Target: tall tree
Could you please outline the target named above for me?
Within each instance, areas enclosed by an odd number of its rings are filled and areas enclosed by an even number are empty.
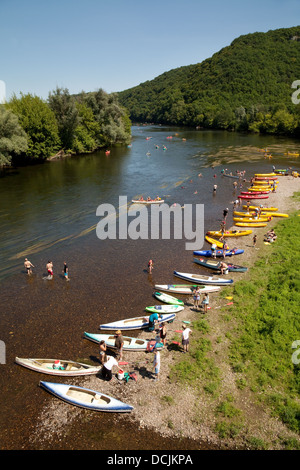
[[[75,137],[75,130],[79,123],[79,115],[78,110],[76,106],[76,101],[74,97],[69,94],[69,90],[60,88],[57,87],[55,91],[49,93],[48,100],[49,105],[55,115],[57,121],[60,139],[64,149],[72,149]]]
[[[27,136],[25,132],[20,125],[18,121],[18,117],[13,114],[11,110],[6,110],[4,105],[0,105],[0,166],[10,166],[12,159],[14,155],[19,155],[27,150],[28,146],[27,141]]]

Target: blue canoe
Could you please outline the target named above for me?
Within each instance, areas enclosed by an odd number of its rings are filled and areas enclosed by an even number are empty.
[[[96,411],[111,412],[130,412],[133,408],[132,406],[122,402],[101,392],[96,391],[69,384],[53,383],[40,381],[40,386],[57,397],[73,405],[74,405]]]
[[[212,257],[212,251],[210,250],[203,250],[199,251],[194,251],[194,255],[206,256],[207,257]],[[244,253],[244,250],[240,249],[235,249],[230,250],[227,250],[225,254],[227,255],[225,256],[231,256],[240,254]],[[218,257],[222,257],[223,255],[223,250],[216,250],[216,256]]]

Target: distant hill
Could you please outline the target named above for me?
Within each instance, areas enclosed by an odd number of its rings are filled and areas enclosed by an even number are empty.
[[[300,26],[274,30],[263,33],[258,32],[241,36],[203,62],[170,70],[152,80],[118,93],[119,102],[128,109],[132,121],[193,126],[208,128],[239,130],[300,136],[300,105],[293,104],[291,98],[294,91],[291,86],[295,80],[300,80]]]

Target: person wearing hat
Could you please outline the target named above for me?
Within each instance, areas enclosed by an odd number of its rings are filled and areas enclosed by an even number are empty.
[[[117,330],[115,336],[115,347],[116,347],[119,359],[120,360],[122,360],[123,351],[124,341],[121,331],[122,330]]]

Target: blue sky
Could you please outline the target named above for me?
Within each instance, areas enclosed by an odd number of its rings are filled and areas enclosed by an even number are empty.
[[[0,0],[0,81],[5,83],[7,100],[14,93],[31,93],[47,100],[48,92],[58,87],[68,88],[71,93],[96,90],[102,87],[107,93],[128,89],[174,68],[200,62],[231,43],[238,36],[259,31],[265,32],[271,29],[296,26],[300,23],[300,0],[253,0],[249,3],[242,0],[216,0],[212,2],[199,0],[12,0]]]

